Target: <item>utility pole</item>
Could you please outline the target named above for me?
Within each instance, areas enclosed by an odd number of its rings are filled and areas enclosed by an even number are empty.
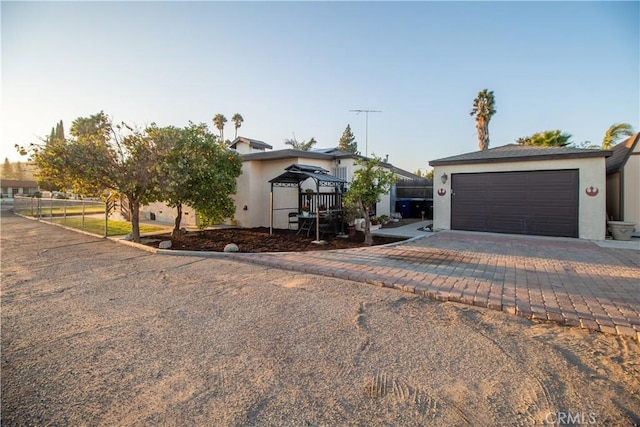
[[[356,112],[357,114],[365,112],[366,121],[365,136],[365,157],[368,157],[368,114],[371,112],[382,112],[381,110],[359,109],[353,109],[355,110],[350,110],[350,112]]]

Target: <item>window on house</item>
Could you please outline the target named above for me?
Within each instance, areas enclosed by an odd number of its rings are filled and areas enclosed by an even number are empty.
[[[337,167],[333,169],[333,175],[348,182],[349,181],[347,168],[348,167],[345,166],[341,167]]]

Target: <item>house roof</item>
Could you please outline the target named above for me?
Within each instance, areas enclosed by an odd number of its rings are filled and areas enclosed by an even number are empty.
[[[608,175],[619,172],[626,163],[629,157],[634,150],[640,139],[640,132],[639,132],[613,147],[611,151],[613,154],[606,159],[606,174]]]
[[[1,182],[2,187],[23,188],[38,188],[38,184],[36,181],[28,180],[10,180],[2,179]]]
[[[366,160],[367,157],[349,152],[342,151],[335,148],[311,150],[308,151],[293,149],[285,149],[270,151],[250,153],[241,155],[242,161],[261,160],[270,160],[293,159],[299,158],[308,159],[312,159],[333,160],[349,158]],[[409,179],[420,179],[417,175],[397,167],[387,162],[382,161],[381,165],[389,169],[396,174]]]
[[[388,164],[389,167],[392,172],[398,175],[403,177],[403,178],[415,180],[426,179],[423,177],[419,177],[419,176],[407,171],[394,166],[390,164]]]
[[[571,147],[558,147],[532,146],[516,144],[508,144],[508,145],[497,147],[482,151],[477,151],[430,161],[429,166],[435,166],[465,164],[512,162],[539,160],[550,160],[574,158],[607,157],[611,155],[611,151],[603,150],[584,149]]]
[[[242,160],[248,161],[249,160],[274,160],[292,158],[326,159],[331,160],[335,158],[333,155],[319,152],[290,149],[284,149],[280,150],[268,151],[262,152],[250,153],[241,155]]]
[[[327,170],[318,166],[298,164],[292,164],[286,168],[284,173],[274,178],[269,181],[272,185],[287,186],[297,185],[302,182],[310,178],[314,179],[319,185],[325,186],[338,187],[346,184],[346,181],[329,174]]]
[[[249,138],[243,137],[237,137],[231,144],[228,148],[236,148],[238,142],[244,142],[249,143],[252,148],[261,149],[272,149],[273,147],[265,142]]]

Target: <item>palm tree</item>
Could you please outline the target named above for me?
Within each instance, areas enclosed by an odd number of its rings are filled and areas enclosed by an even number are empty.
[[[224,127],[226,122],[227,122],[227,118],[222,114],[216,114],[213,119],[213,122],[215,126],[219,131],[220,133],[220,137],[221,141],[224,141],[223,132]]]
[[[518,138],[516,142],[521,145],[542,146],[548,146],[563,147],[570,144],[571,134],[564,133],[560,130],[547,130],[545,131],[536,133],[530,136]]]
[[[626,137],[633,135],[633,129],[631,125],[627,123],[620,123],[618,124],[614,124],[608,128],[603,139],[602,145],[602,149],[610,149],[615,145],[619,143],[621,138]]]
[[[295,138],[291,139],[285,139],[284,144],[289,145],[294,149],[304,151],[309,151],[317,142],[313,136],[309,141],[305,141],[299,142]]]
[[[242,116],[238,113],[234,114],[231,120],[234,122],[235,130],[235,135],[234,139],[237,138],[238,130],[238,128],[240,128],[244,120]]]
[[[489,133],[488,126],[492,116],[496,113],[495,104],[495,100],[493,92],[486,89],[479,92],[473,103],[473,108],[469,115],[476,117],[476,127],[478,135],[478,141],[480,150],[486,150],[489,146]]]

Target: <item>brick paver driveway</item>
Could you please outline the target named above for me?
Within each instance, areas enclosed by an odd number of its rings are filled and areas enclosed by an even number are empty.
[[[444,301],[454,301],[503,311],[527,317],[552,321],[598,331],[632,337],[640,341],[640,253],[634,250],[602,248],[591,242],[563,239],[495,235],[446,231],[432,236],[392,246],[340,251],[260,254],[235,254],[233,258],[280,268],[336,277],[396,288]]]

